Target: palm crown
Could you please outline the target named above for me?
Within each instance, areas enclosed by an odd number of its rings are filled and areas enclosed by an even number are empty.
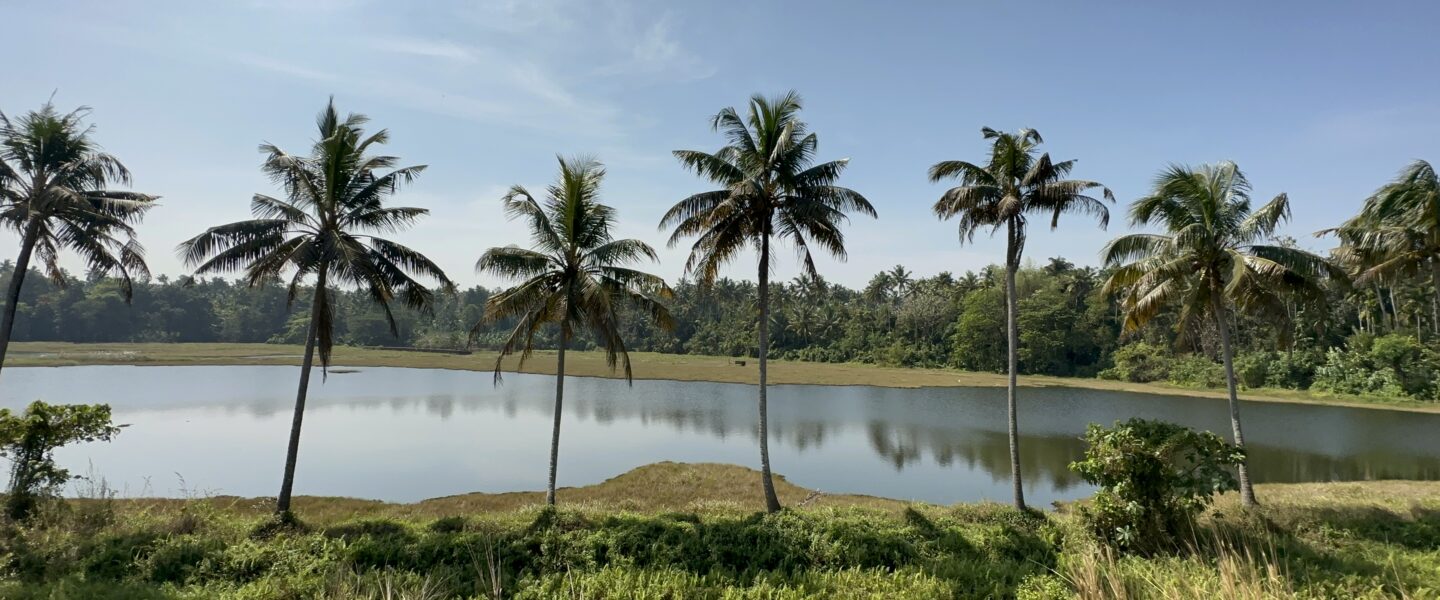
[[[696,237],[685,271],[697,273],[701,282],[712,282],[722,267],[747,245],[764,246],[773,235],[793,243],[807,273],[816,274],[810,248],[813,244],[842,259],[846,254],[841,226],[848,220],[848,211],[876,217],[875,208],[859,193],[835,184],[849,159],[813,164],[819,140],[797,116],[803,105],[795,91],[772,99],[757,94],[750,99],[748,115],[743,119],[733,108],[722,109],[712,120],[712,127],[723,134],[729,143],[714,153],[680,150],[673,152],[685,167],[722,188],[696,194],[677,203],[662,217],[661,228],[673,227],[671,246],[690,236]]]
[[[1130,221],[1134,226],[1153,225],[1165,230],[1163,234],[1139,233],[1124,235],[1110,242],[1101,252],[1107,266],[1116,267],[1104,286],[1107,293],[1119,293],[1126,313],[1124,327],[1130,331],[1140,327],[1161,311],[1178,303],[1181,339],[1195,331],[1200,319],[1218,305],[1232,305],[1254,314],[1284,315],[1287,298],[1324,299],[1318,282],[1336,271],[1323,258],[1302,250],[1264,242],[1270,241],[1279,225],[1291,217],[1287,195],[1281,194],[1256,210],[1251,210],[1250,183],[1234,163],[1227,162],[1195,169],[1174,164],[1158,176],[1152,194],[1135,201],[1130,210]]]
[[[546,323],[560,324],[563,344],[577,329],[592,333],[605,352],[610,367],[622,366],[627,380],[632,376],[630,359],[621,335],[620,316],[626,306],[644,311],[664,328],[673,326],[669,311],[657,300],[672,293],[661,278],[626,266],[643,259],[654,260],[658,257],[650,246],[636,239],[614,239],[611,233],[616,211],[598,201],[599,189],[606,170],[593,158],[581,157],[569,159],[559,158],[560,175],[548,190],[543,204],[522,186],[513,186],[503,199],[506,214],[529,224],[533,249],[510,246],[489,249],[477,262],[476,271],[522,281],[488,299],[484,320],[477,324],[471,338],[486,324],[507,319],[517,320],[495,364],[495,376],[499,378],[502,358],[519,350],[522,363],[532,354],[536,332]]]
[[[149,275],[142,250],[133,228],[158,198],[152,195],[104,189],[111,183],[130,185],[130,173],[118,159],[101,151],[91,138],[93,128],[82,123],[89,110],[84,107],[62,115],[48,102],[41,109],[12,120],[0,112],[0,224],[19,233],[24,244],[31,245],[49,277],[59,286],[65,282],[58,263],[59,252],[66,249],[79,254],[90,271],[116,277],[127,300],[132,291],[132,277]]]
[[[982,129],[983,138],[992,140],[990,161],[983,166],[960,160],[943,161],[932,166],[928,173],[932,182],[958,178],[960,185],[947,190],[932,208],[940,219],[957,218],[961,243],[971,243],[977,231],[988,228],[993,232],[1012,223],[1010,258],[1017,265],[1025,242],[1027,213],[1050,213],[1052,228],[1056,227],[1060,216],[1068,211],[1096,216],[1103,229],[1108,223],[1109,211],[1103,202],[1085,193],[1098,187],[1106,200],[1113,201],[1113,193],[1098,182],[1066,179],[1075,164],[1074,160],[1053,162],[1048,153],[1034,154],[1043,140],[1035,129],[1022,129],[1015,133],[1001,132],[987,127]]]
[[[1426,264],[1430,264],[1435,283],[1440,284],[1440,180],[1431,164],[1417,160],[1401,172],[1397,179],[1384,186],[1367,199],[1360,214],[1334,229],[1321,232],[1336,234],[1343,243],[1336,253],[1339,261],[1354,265],[1358,282],[1400,275],[1409,276],[1422,272]]]
[[[410,308],[425,309],[431,305],[434,293],[415,279],[412,273],[432,279],[448,290],[454,286],[438,266],[419,252],[380,236],[408,228],[429,211],[417,207],[385,207],[385,200],[422,171],[424,166],[396,167],[397,157],[367,153],[389,139],[385,129],[367,136],[363,128],[368,118],[353,113],[341,120],[332,101],[317,118],[319,135],[308,156],[293,155],[267,143],[259,148],[267,157],[261,169],[284,191],[286,200],[255,193],[250,208],[256,218],[214,227],[180,245],[179,252],[197,274],[240,271],[251,286],[293,271],[287,289],[293,302],[305,277],[316,276],[316,334],[322,364],[328,364],[332,342],[333,308],[324,291],[329,282],[362,288],[382,310],[393,333],[397,329],[390,305],[397,299]]]

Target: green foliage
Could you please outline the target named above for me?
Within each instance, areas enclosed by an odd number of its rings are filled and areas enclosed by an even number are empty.
[[[53,454],[56,449],[70,444],[109,440],[121,430],[111,422],[111,411],[109,405],[52,405],[37,400],[28,406],[22,414],[14,414],[8,409],[0,409],[0,456],[10,460],[11,470],[6,509],[9,518],[23,520],[31,514],[39,498],[53,494],[72,479],[70,472],[55,463]]]
[[[384,598],[445,599],[506,598],[1028,598],[1106,597],[1107,581],[1145,597],[1268,597],[1242,591],[1260,583],[1302,597],[1421,597],[1440,586],[1434,549],[1440,541],[1440,510],[1427,486],[1409,494],[1391,492],[1414,484],[1392,484],[1338,484],[1318,503],[1313,486],[1266,490],[1275,501],[1257,513],[1198,520],[1192,554],[1155,557],[1098,555],[1070,513],[1021,513],[998,504],[911,507],[897,512],[869,509],[799,509],[766,516],[721,512],[641,514],[596,508],[468,514],[461,529],[452,518],[429,520],[412,505],[397,510],[414,518],[366,517],[304,529],[290,528],[260,540],[245,535],[260,521],[205,502],[179,510],[131,507],[106,519],[81,519],[79,510],[42,512],[47,520],[0,529],[0,598],[380,599]]]
[[[1374,338],[1358,338],[1346,349],[1330,349],[1325,356],[1325,362],[1316,368],[1313,389],[1332,393],[1435,400],[1440,392],[1436,382],[1436,365],[1440,365],[1440,353],[1420,345],[1413,337],[1397,334],[1393,334]]]
[[[327,365],[337,336],[335,300],[329,292],[333,287],[359,289],[352,299],[365,299],[364,305],[353,313],[354,336],[361,341],[373,342],[384,337],[377,330],[397,337],[401,325],[390,306],[403,305],[418,311],[430,310],[436,294],[415,278],[433,279],[443,291],[455,287],[439,266],[419,252],[381,236],[407,229],[430,211],[421,208],[385,206],[388,199],[419,176],[425,166],[397,167],[398,157],[371,153],[390,140],[387,130],[367,134],[368,117],[358,114],[340,115],[332,99],[317,117],[317,136],[308,155],[294,155],[266,142],[259,149],[267,156],[260,169],[283,190],[284,199],[255,193],[250,206],[254,219],[214,226],[180,244],[177,251],[195,275],[239,273],[247,286],[273,285],[284,276],[287,302],[299,296],[303,280],[313,274],[316,283],[310,294],[312,307],[301,340],[313,329],[321,365]]]
[[[1192,354],[1176,358],[1170,365],[1168,376],[1170,382],[1181,386],[1208,388],[1219,388],[1225,386],[1225,377],[1223,365],[1207,357],[1197,354]]]
[[[1071,468],[1098,488],[1092,503],[1081,508],[1082,519],[1099,538],[1122,550],[1146,553],[1172,548],[1184,541],[1180,536],[1193,532],[1193,520],[1219,492],[1238,489],[1230,468],[1243,462],[1244,453],[1211,432],[1198,432],[1170,423],[1140,419],[1132,419],[1108,428],[1095,424],[1088,425],[1085,437],[1087,447],[1085,459],[1072,463]]]
[[[136,241],[134,227],[154,205],[155,195],[105,189],[111,185],[127,186],[132,182],[129,170],[115,157],[103,152],[92,136],[93,128],[84,122],[90,110],[84,107],[62,114],[49,101],[39,109],[11,118],[0,112],[0,226],[21,235],[20,262],[28,262],[34,249],[46,276],[57,281],[64,275],[59,265],[61,250],[73,250],[96,275],[112,275],[117,299],[123,302],[131,297],[132,279],[149,277],[142,246]],[[4,331],[0,335],[8,338],[12,332]],[[5,298],[8,305],[17,299]]]
[[[522,186],[513,186],[502,200],[507,215],[526,224],[533,242],[532,250],[516,246],[494,247],[485,252],[476,264],[477,271],[517,282],[514,286],[492,295],[486,303],[484,313],[471,330],[472,339],[480,336],[488,325],[509,321],[516,323],[502,345],[493,369],[499,378],[504,357],[518,352],[522,366],[535,349],[536,333],[548,324],[558,326],[562,347],[569,347],[576,335],[597,340],[613,369],[618,363],[627,379],[631,376],[631,363],[616,307],[624,304],[666,330],[674,327],[669,311],[662,301],[673,294],[662,278],[630,268],[635,262],[658,260],[653,248],[637,239],[615,239],[611,231],[616,219],[614,208],[600,202],[599,191],[606,172],[602,164],[593,158],[559,158],[560,173],[542,204]]]
[[[5,541],[4,567],[37,589],[56,590],[72,581],[149,591],[161,585],[201,597],[369,597],[374,590],[430,590],[426,598],[467,598],[500,582],[506,597],[543,598],[579,593],[582,597],[743,598],[1000,597],[1012,595],[1022,580],[1040,576],[1058,563],[1048,520],[997,507],[980,510],[912,510],[901,516],[859,509],[732,515],[593,513],[541,510],[534,520],[487,520],[461,530],[448,518],[428,524],[370,517],[307,531],[292,530],[257,541],[243,534],[255,524],[212,514],[193,534],[166,533],[162,523],[140,520],[84,537],[63,523],[12,532],[18,538]]]
[[[1120,347],[1111,355],[1114,366],[1101,372],[1100,378],[1140,383],[1166,380],[1170,378],[1170,370],[1174,360],[1167,349],[1143,342],[1140,342]]]
[[[1312,386],[1317,367],[1323,358],[1323,354],[1317,349],[1307,349],[1302,351],[1290,351],[1275,353],[1271,361],[1266,368],[1266,379],[1264,385],[1269,387],[1291,389],[1308,389]]]
[[[972,291],[963,300],[961,314],[953,336],[955,366],[969,370],[995,372],[1004,371],[1006,367],[1005,358],[1006,354],[1004,290],[999,287]]]

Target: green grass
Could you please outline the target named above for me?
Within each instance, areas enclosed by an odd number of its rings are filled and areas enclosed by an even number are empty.
[[[33,526],[4,525],[0,545],[0,598],[494,598],[580,598],[1069,598],[1326,598],[1435,597],[1440,587],[1440,482],[1384,482],[1258,486],[1263,508],[1244,513],[1226,496],[1203,522],[1194,553],[1151,558],[1111,556],[1094,544],[1067,509],[1043,515],[1022,514],[997,504],[938,506],[855,496],[817,496],[781,480],[780,495],[792,507],[777,515],[759,514],[758,473],[735,466],[663,463],[638,469],[595,486],[561,490],[559,512],[540,509],[540,494],[471,494],[402,505],[308,496],[296,501],[302,529],[267,528],[266,500],[217,498],[182,500],[81,499],[52,505]]]
[[[263,344],[76,344],[56,342],[24,342],[11,345],[6,361],[7,366],[66,366],[100,364],[147,365],[299,365],[303,350],[302,346]],[[1001,387],[1007,384],[1005,375],[944,369],[886,367],[859,363],[823,363],[796,361],[772,361],[768,375],[771,384],[865,385],[902,388],[933,387]],[[757,378],[757,364],[752,358],[742,367],[729,357],[649,353],[631,353],[636,379],[754,383]],[[383,366],[488,371],[493,368],[496,355],[490,352],[456,355],[347,347],[336,347],[332,361],[335,366]],[[1316,392],[1265,388],[1245,391],[1241,396],[1249,400],[1300,403],[1315,403],[1440,413],[1440,404],[1378,397],[1329,395]],[[1022,387],[1062,387],[1177,395],[1224,399],[1223,391],[1155,383],[1145,384],[1095,379],[1042,376],[1020,376]],[[614,377],[601,352],[567,352],[567,373],[575,376]],[[539,351],[520,369],[516,360],[507,360],[504,370],[553,375],[555,367],[554,352]]]

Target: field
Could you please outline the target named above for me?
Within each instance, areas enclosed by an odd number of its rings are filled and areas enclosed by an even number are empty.
[[[996,504],[939,506],[863,497],[816,495],[780,480],[780,495],[791,508],[776,515],[759,515],[758,473],[737,466],[660,463],[638,469],[595,486],[561,490],[559,512],[539,508],[540,493],[472,494],[399,505],[337,498],[298,498],[301,527],[284,529],[268,525],[268,500],[223,497],[174,500],[87,498],[50,506],[36,525],[4,528],[4,561],[10,575],[0,582],[0,596],[17,599],[304,598],[438,599],[443,598],[1028,598],[1433,598],[1440,589],[1440,483],[1386,482],[1258,486],[1262,508],[1242,514],[1229,496],[1203,521],[1194,552],[1148,558],[1111,556],[1090,540],[1067,508],[1048,514],[1022,514]]]
[[[6,366],[62,366],[104,364],[153,365],[299,365],[304,347],[272,344],[78,344],[51,342],[26,342],[11,344]],[[904,388],[962,386],[1005,386],[1005,375],[944,369],[900,368],[854,363],[841,364],[772,360],[769,375],[771,384],[863,385]],[[730,357],[648,353],[632,353],[633,372],[636,379],[754,383],[758,374],[755,359],[746,359],[743,367]],[[336,366],[383,366],[488,371],[494,368],[495,353],[482,351],[469,355],[460,355],[336,346],[331,363]],[[1241,395],[1247,400],[1340,405],[1440,413],[1440,404],[1351,396],[1332,396],[1297,390],[1260,389],[1243,391]],[[1159,384],[1142,384],[1096,379],[1021,375],[1020,384],[1027,387],[1062,387],[1224,398],[1223,390],[1199,389]],[[615,378],[600,352],[573,351],[567,354],[567,375]],[[554,374],[554,352],[539,351],[521,368],[513,358],[503,364],[506,371]]]

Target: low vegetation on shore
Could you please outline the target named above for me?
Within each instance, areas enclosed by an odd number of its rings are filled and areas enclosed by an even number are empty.
[[[109,343],[21,342],[13,344],[6,366],[150,365],[155,366],[225,365],[300,365],[304,347],[297,345],[253,343]],[[900,388],[968,386],[997,388],[1006,384],[1005,374],[950,369],[890,367],[859,363],[826,363],[778,360],[771,362],[769,377],[771,384],[862,385]],[[631,352],[635,378],[754,384],[755,362],[728,357]],[[331,364],[344,367],[398,367],[490,371],[497,354],[484,350],[463,354],[336,346]],[[1329,394],[1312,391],[1261,388],[1244,390],[1240,395],[1247,400],[1329,404],[1440,412],[1440,405],[1430,402],[1399,400],[1387,397]],[[1079,377],[1021,376],[1019,380],[1021,387],[1058,387],[1223,398],[1225,391],[1160,383],[1141,383]],[[567,354],[567,375],[590,377],[617,377],[607,366],[602,352],[572,351]],[[506,361],[505,370],[539,374],[554,374],[554,351],[539,350],[519,369],[514,361]]]
[[[297,526],[277,526],[270,515],[273,500],[220,497],[177,500],[113,498],[98,490],[86,498],[52,504],[30,525],[5,527],[1,597],[22,599],[107,598],[859,598],[1350,598],[1429,597],[1440,590],[1440,482],[1410,482],[1262,485],[1263,508],[1243,513],[1231,493],[1203,518],[1193,541],[1198,551],[1152,557],[1114,555],[1092,539],[1067,505],[1052,513],[1021,513],[1000,504],[937,506],[858,496],[818,495],[777,478],[777,491],[790,509],[765,516],[755,472],[738,466],[662,463],[642,467],[595,486],[560,489],[561,509],[542,509],[543,492],[461,495],[405,505],[337,498],[296,497]]]

